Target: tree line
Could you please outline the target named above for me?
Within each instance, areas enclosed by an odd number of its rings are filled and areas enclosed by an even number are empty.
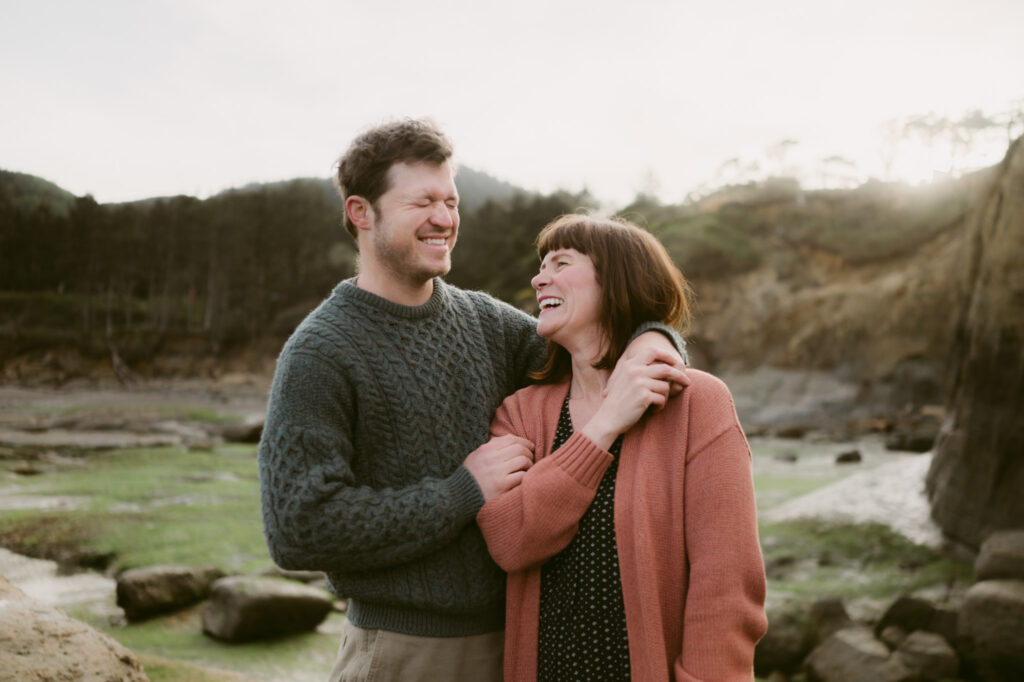
[[[352,240],[341,224],[341,201],[327,180],[301,179],[228,191],[203,200],[183,195],[121,204],[100,204],[90,196],[74,197],[38,178],[1,171],[0,184],[0,341],[16,352],[62,341],[96,353],[118,351],[128,359],[158,353],[165,339],[184,336],[204,341],[207,352],[216,354],[266,338],[284,338],[305,313],[325,297],[339,281],[354,274],[357,257]],[[465,170],[474,195],[466,200],[451,282],[460,286],[485,290],[513,302],[537,267],[532,245],[539,228],[556,215],[592,205],[590,197],[559,192],[547,196],[508,191],[507,185],[487,199],[478,174]]]

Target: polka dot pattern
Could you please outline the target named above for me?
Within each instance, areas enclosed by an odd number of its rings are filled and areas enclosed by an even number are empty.
[[[622,681],[630,679],[628,641],[614,529],[614,488],[621,442],[621,435],[610,450],[614,458],[601,481],[591,505],[580,520],[578,532],[568,546],[542,566],[538,652],[538,678],[539,682],[598,681]],[[560,448],[573,433],[568,396],[563,404],[552,450]]]

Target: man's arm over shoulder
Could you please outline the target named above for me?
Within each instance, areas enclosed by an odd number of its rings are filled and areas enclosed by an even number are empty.
[[[546,356],[545,340],[536,333],[537,320],[525,312],[484,292],[468,292],[475,300],[476,310],[487,319],[492,320],[496,328],[484,329],[485,333],[500,334],[503,357],[494,357],[495,361],[504,363],[507,370],[507,389],[509,394],[530,384],[529,372],[540,369]]]
[[[375,489],[358,483],[353,472],[355,403],[354,389],[342,369],[321,354],[287,347],[280,357],[269,402],[267,419],[258,452],[264,529],[272,558],[284,568],[348,571],[376,569],[404,563],[421,557],[452,541],[472,519],[484,502],[480,490],[463,465],[446,478],[428,478],[403,488]]]

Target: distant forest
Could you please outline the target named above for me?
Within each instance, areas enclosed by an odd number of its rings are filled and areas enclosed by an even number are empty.
[[[0,359],[62,343],[96,356],[116,350],[126,362],[151,356],[169,339],[202,339],[207,353],[220,354],[241,344],[286,336],[305,313],[326,296],[337,282],[354,274],[356,255],[351,239],[341,224],[341,201],[330,180],[302,179],[230,190],[202,200],[184,195],[118,204],[98,204],[91,196],[77,197],[42,178],[0,170]],[[457,179],[463,196],[461,230],[451,282],[464,287],[484,289],[511,301],[536,269],[531,243],[542,225],[557,215],[593,205],[586,196],[561,193],[545,196],[530,194],[475,170],[462,168]]]
[[[357,258],[350,238],[341,224],[341,201],[328,179],[300,179],[233,189],[203,200],[180,196],[117,204],[99,204],[91,196],[77,197],[42,178],[0,170],[0,366],[15,357],[56,348],[72,348],[85,356],[115,358],[131,365],[186,346],[192,355],[221,356],[243,346],[276,349],[299,321],[343,279],[354,274]],[[659,236],[682,271],[698,285],[768,266],[782,278],[801,277],[801,252],[810,248],[851,264],[886,258],[915,249],[960,216],[968,200],[967,183],[921,189],[870,181],[857,189],[803,191],[794,179],[773,178],[720,188],[685,204],[665,205],[643,194],[619,213]],[[540,227],[563,213],[593,209],[596,203],[585,193],[532,194],[464,167],[457,179],[463,199],[460,235],[448,281],[461,287],[484,290],[532,312],[534,303],[529,281],[538,266],[533,244]]]

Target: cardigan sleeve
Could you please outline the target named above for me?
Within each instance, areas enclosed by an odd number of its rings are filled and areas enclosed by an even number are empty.
[[[577,532],[579,521],[589,506],[605,471],[613,459],[611,454],[596,445],[581,433],[574,433],[558,450],[536,462],[527,472],[520,485],[487,502],[476,516],[492,557],[499,566],[509,572],[521,570],[541,564],[568,545]],[[533,436],[516,407],[517,396],[513,395],[499,408],[491,427],[492,436],[512,434],[533,440]],[[536,443],[536,452],[546,451],[549,445]]]
[[[767,629],[764,605],[766,586],[764,567],[759,543],[749,447],[738,422],[733,424],[693,455],[686,467],[684,513],[686,552],[689,563],[689,583],[685,605],[681,654],[674,664],[674,680],[752,680],[755,645]]]

